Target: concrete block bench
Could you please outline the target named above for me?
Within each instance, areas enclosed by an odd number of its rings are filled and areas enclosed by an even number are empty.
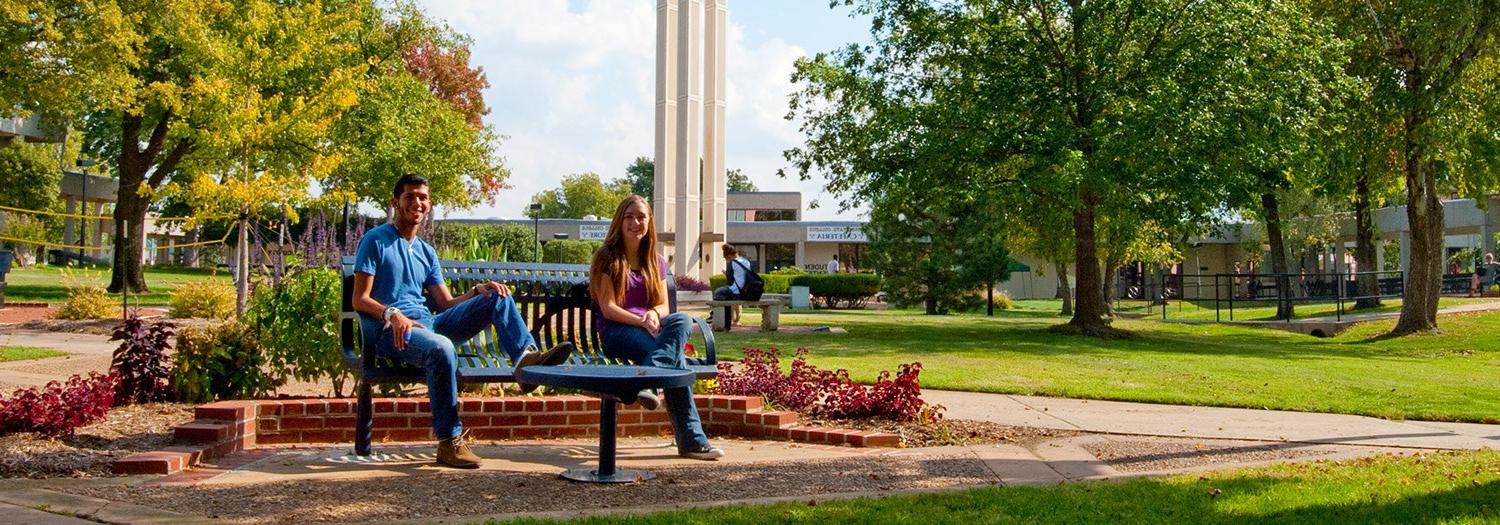
[[[712,320],[713,330],[718,331],[726,331],[730,329],[730,325],[733,315],[733,307],[758,307],[762,310],[761,325],[761,332],[777,331],[779,327],[779,315],[781,310],[789,306],[789,300],[781,297],[764,297],[755,301],[720,301],[716,300],[706,302],[712,308],[722,308],[719,315],[714,315]]]

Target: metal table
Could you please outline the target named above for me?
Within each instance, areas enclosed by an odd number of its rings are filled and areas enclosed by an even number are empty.
[[[528,366],[519,371],[517,381],[524,383],[582,390],[601,394],[600,443],[599,469],[595,470],[584,468],[570,469],[562,473],[562,477],[576,481],[606,483],[626,483],[654,479],[656,474],[645,471],[626,469],[616,469],[617,404],[622,400],[634,400],[641,390],[660,388],[690,387],[696,379],[694,372],[687,370],[634,366],[598,365],[562,365],[558,366]]]

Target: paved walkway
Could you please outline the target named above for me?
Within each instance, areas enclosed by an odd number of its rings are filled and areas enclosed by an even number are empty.
[[[875,496],[987,485],[1029,485],[1178,473],[1288,461],[1352,458],[1385,453],[1406,454],[1435,449],[1500,449],[1500,425],[1399,421],[1349,415],[1137,403],[927,390],[924,398],[947,407],[946,417],[1085,433],[1026,445],[1000,444],[919,449],[859,449],[758,440],[718,439],[729,455],[723,462],[703,463],[676,458],[661,439],[622,438],[620,467],[658,471],[662,479],[630,488],[580,490],[555,476],[561,469],[592,465],[598,448],[592,440],[555,440],[490,444],[478,448],[489,460],[479,472],[434,468],[431,445],[377,445],[378,457],[350,457],[346,447],[268,448],[230,456],[221,464],[166,477],[150,476],[88,480],[8,480],[0,486],[0,523],[87,523],[76,516],[116,523],[199,523],[219,518],[263,517],[265,522],[294,522],[313,513],[353,522],[430,519],[438,515],[451,524],[521,516],[566,518],[595,513],[642,512],[710,505]],[[0,343],[50,347],[68,351],[69,357],[0,364],[0,385],[37,385],[66,373],[107,368],[112,345],[103,336],[36,332],[0,332]],[[464,505],[414,511],[408,507],[433,503],[408,489],[416,479],[466,487],[473,494],[535,494],[516,505],[504,498],[467,498]],[[395,502],[385,506],[359,506],[343,486]],[[248,507],[235,502],[271,499],[276,492],[306,495],[279,505]],[[1139,453],[1141,442],[1160,444],[1161,448]],[[1225,451],[1204,462],[1205,450]]]

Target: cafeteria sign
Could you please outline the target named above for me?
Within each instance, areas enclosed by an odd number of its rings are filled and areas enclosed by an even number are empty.
[[[579,225],[579,240],[605,240],[607,233],[608,227],[607,223],[602,225]]]
[[[814,241],[855,242],[869,242],[862,229],[856,226],[806,226],[806,241]]]

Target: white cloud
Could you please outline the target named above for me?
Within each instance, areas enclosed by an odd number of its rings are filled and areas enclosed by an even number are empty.
[[[499,148],[513,174],[509,182],[515,188],[501,193],[495,206],[454,213],[454,216],[517,217],[531,195],[554,187],[563,175],[593,170],[607,180],[620,176],[634,157],[652,154],[654,123],[655,1],[594,0],[571,8],[567,0],[423,0],[425,12],[473,38],[473,61],[484,68],[492,85],[484,94],[491,111],[485,121],[510,138]],[[728,95],[727,166],[743,169],[762,190],[803,191],[805,203],[817,199],[824,207],[807,212],[807,218],[832,218],[838,215],[832,201],[821,195],[821,180],[806,182],[776,177],[775,171],[785,165],[781,152],[802,142],[794,123],[785,120],[793,61],[808,52],[777,35],[748,44],[745,29],[736,22],[732,3],[728,49]],[[775,28],[756,28],[756,34],[774,34]]]

